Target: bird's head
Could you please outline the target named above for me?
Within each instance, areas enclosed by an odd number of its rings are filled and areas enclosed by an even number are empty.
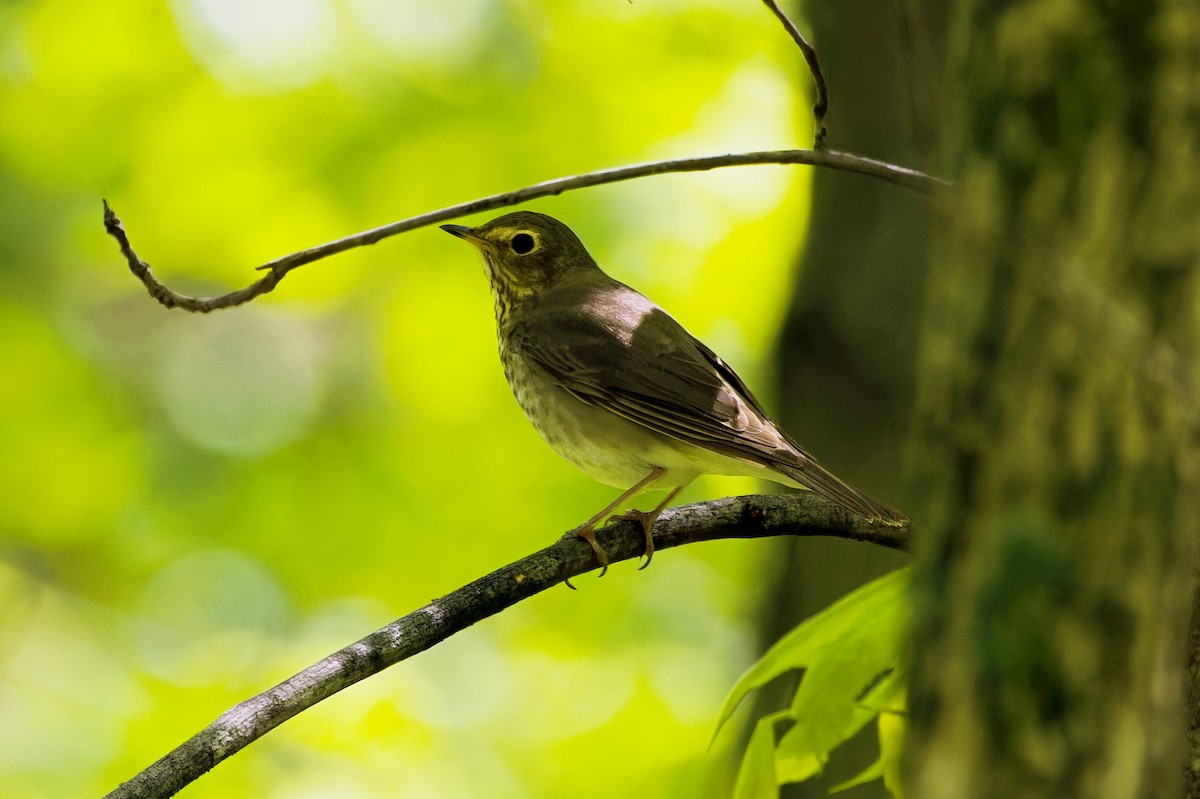
[[[475,228],[458,225],[442,225],[442,229],[475,245],[482,253],[489,279],[498,295],[510,302],[522,300],[535,295],[569,271],[581,268],[595,268],[595,263],[577,236],[562,222],[543,214],[525,210],[504,215]]]

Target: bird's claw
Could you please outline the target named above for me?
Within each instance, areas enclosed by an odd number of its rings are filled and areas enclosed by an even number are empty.
[[[598,560],[601,565],[601,569],[597,577],[602,577],[607,571],[610,562],[606,551],[601,546],[596,539],[594,529],[586,527],[573,533],[574,537],[582,539],[589,543]]]
[[[653,526],[661,511],[643,511],[636,509],[631,509],[622,514],[615,515],[610,519],[621,521],[636,521],[643,527],[646,544],[644,553],[645,561],[637,569],[642,571],[650,564],[655,550],[652,534]]]

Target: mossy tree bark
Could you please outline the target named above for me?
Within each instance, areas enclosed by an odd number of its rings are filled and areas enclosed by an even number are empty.
[[[1179,796],[1184,789],[1184,650],[1196,563],[1194,547],[1200,515],[1200,427],[1197,410],[1197,358],[1200,353],[1200,10],[1192,0],[1048,0],[1021,4],[976,0],[962,4],[951,31],[950,83],[958,87],[943,113],[944,170],[959,182],[930,261],[918,371],[915,488],[929,505],[911,510],[918,521],[917,629],[914,636],[908,771],[910,795],[925,797],[1092,797]]]

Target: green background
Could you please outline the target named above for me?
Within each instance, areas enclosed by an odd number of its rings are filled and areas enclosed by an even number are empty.
[[[512,399],[496,358],[491,300],[476,252],[432,227],[303,268],[254,304],[202,317],[165,309],[148,298],[101,227],[101,196],[122,216],[136,249],[176,291],[212,296],[251,283],[255,265],[298,249],[446,205],[558,176],[657,158],[806,145],[811,138],[799,54],[761,3],[745,0],[693,3],[605,0],[349,0],[32,1],[0,6],[0,755],[0,796],[100,795],[235,704],[400,615],[550,542],[613,498],[539,441]],[[705,751],[722,697],[763,646],[754,632],[767,569],[780,543],[719,542],[660,554],[646,572],[620,563],[604,579],[542,594],[300,715],[185,790],[185,797],[723,796],[730,790],[739,742],[731,730]],[[771,407],[766,364],[793,284],[810,177],[804,168],[767,167],[659,177],[592,189],[528,205],[568,221],[607,270],[652,296],[733,364]],[[757,490],[752,481],[702,479],[683,501]]]

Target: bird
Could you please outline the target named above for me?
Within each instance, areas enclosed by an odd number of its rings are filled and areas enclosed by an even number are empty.
[[[902,526],[909,520],[904,514],[873,500],[824,468],[770,418],[735,370],[657,304],[603,271],[568,225],[546,214],[517,210],[475,227],[447,224],[441,229],[474,245],[481,252],[494,303],[500,359],[513,395],[536,431],[556,452],[598,481],[623,492],[570,534],[589,543],[605,574],[610,560],[594,533],[607,518],[639,521],[645,533],[644,569],[654,556],[653,524],[685,487],[702,474],[760,477],[790,487],[811,490],[875,524]],[[632,510],[614,515],[620,506],[647,489],[667,489],[666,497],[650,511]]]

